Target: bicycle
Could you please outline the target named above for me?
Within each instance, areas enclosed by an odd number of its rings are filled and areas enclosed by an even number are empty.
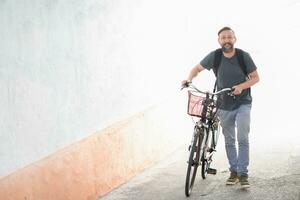
[[[201,173],[202,179],[206,179],[207,174],[216,174],[217,170],[210,167],[212,161],[212,157],[216,149],[220,128],[220,122],[218,116],[216,115],[217,111],[217,107],[216,102],[219,95],[226,92],[230,95],[233,96],[231,88],[225,88],[219,91],[215,92],[204,92],[195,87],[191,82],[187,82],[184,88],[189,88],[193,90],[188,90],[189,103],[188,104],[188,114],[193,117],[197,117],[197,121],[195,123],[193,135],[192,139],[191,144],[188,149],[190,153],[188,161],[187,173],[186,177],[185,188],[185,195],[189,197],[193,188],[197,172],[198,166],[201,165]],[[198,92],[198,95],[193,94]]]

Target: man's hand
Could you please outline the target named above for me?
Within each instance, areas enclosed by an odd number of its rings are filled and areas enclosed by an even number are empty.
[[[259,76],[256,70],[254,71],[249,74],[248,75],[249,79],[242,83],[238,85],[233,86],[232,88],[234,89],[233,94],[236,95],[240,95],[243,90],[249,88],[255,84],[259,81]]]
[[[232,89],[234,89],[233,92],[234,95],[240,95],[242,93],[243,89],[242,90],[241,86],[237,85],[235,86],[233,86]]]
[[[189,80],[183,80],[181,83],[182,88],[183,87],[186,87],[188,82],[192,82]]]

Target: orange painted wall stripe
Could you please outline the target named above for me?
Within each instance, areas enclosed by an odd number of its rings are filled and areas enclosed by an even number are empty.
[[[86,200],[94,200],[115,188],[157,161],[175,149],[176,143],[169,143],[170,138],[175,135],[165,128],[165,119],[158,118],[157,111],[153,110],[150,112],[142,113],[130,119],[123,121],[94,134],[87,138],[71,145],[42,160],[32,164],[1,179],[0,182],[0,199],[7,200]]]

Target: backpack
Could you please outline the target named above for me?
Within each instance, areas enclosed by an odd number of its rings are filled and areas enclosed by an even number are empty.
[[[222,57],[222,49],[220,48],[218,49],[216,49],[215,52],[213,66],[213,71],[217,79],[217,77],[218,69],[220,65]],[[243,72],[245,76],[246,77],[248,78],[247,70],[246,69],[246,65],[244,61],[244,55],[243,57],[244,52],[243,50],[236,48],[235,48],[239,65]],[[217,80],[216,80],[214,88],[214,91],[216,91],[217,84]]]

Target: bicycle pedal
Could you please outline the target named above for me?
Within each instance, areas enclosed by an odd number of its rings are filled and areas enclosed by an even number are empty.
[[[208,174],[216,175],[217,171],[217,170],[212,168],[208,168],[207,171]]]
[[[213,153],[211,152],[215,152],[217,151],[213,148],[209,148],[208,151],[208,152]]]
[[[197,165],[198,167],[199,163],[200,162],[192,161],[191,165],[193,166]],[[188,164],[191,162],[187,161]]]

